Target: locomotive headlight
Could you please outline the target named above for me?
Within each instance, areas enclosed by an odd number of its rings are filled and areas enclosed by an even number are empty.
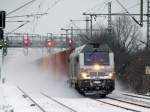
[[[104,68],[105,67],[98,64],[94,64],[96,65],[93,65],[93,69],[97,71]]]
[[[109,75],[109,77],[113,77],[113,73],[111,72],[107,75]]]
[[[81,68],[80,71],[80,75],[82,79],[88,79],[89,77],[88,70],[84,68]]]
[[[88,73],[86,72],[81,72],[81,76],[83,79],[87,79],[88,77]]]
[[[108,75],[110,79],[113,79],[113,75],[114,76],[112,72],[109,72]]]

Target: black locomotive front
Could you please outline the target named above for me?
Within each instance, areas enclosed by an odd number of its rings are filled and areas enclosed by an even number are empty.
[[[111,79],[87,79],[83,80],[78,80],[78,82],[76,86],[76,89],[80,91],[81,93],[86,94],[95,94],[106,95],[112,92],[115,88],[115,81]]]

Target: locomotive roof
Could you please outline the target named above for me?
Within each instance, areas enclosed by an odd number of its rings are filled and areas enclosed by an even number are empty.
[[[108,52],[112,52],[110,48],[107,44],[100,44],[102,45],[96,44],[87,44],[86,46],[85,44],[85,48],[84,46],[81,52],[92,52],[96,50],[97,51],[102,51],[100,52],[104,51]]]
[[[112,52],[112,51],[108,46],[107,44],[100,44],[102,45],[95,44],[97,45],[93,44],[87,44],[83,45],[77,48],[73,51],[73,54],[72,52],[70,56],[75,56],[80,54],[78,53],[91,52],[96,52],[94,51],[99,52]]]

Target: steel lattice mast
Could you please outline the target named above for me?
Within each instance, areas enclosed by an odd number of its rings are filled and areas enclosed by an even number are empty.
[[[149,16],[150,12],[150,0],[147,0],[147,48],[149,48],[150,46],[150,14]]]

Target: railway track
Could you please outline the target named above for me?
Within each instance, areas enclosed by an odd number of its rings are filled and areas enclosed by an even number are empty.
[[[45,108],[44,110],[44,106],[40,105],[40,103],[39,103],[35,100],[22,89],[20,87],[16,87],[24,94],[24,97],[28,98],[32,101],[34,105],[38,107],[42,112],[48,112]],[[64,104],[49,96],[43,93],[41,93],[41,95],[52,101],[56,103],[64,108],[66,108],[66,109],[70,111],[68,112],[77,112],[77,111]]]
[[[135,95],[137,94],[133,95],[135,94],[122,93],[122,95],[133,97],[143,99],[150,100],[150,97],[143,95]]]
[[[126,107],[125,108],[122,104],[122,106],[115,104],[114,104],[110,102],[97,99],[95,101],[101,102],[105,104],[106,104],[117,107],[123,109],[128,110],[134,112],[142,112],[140,111]]]
[[[122,109],[123,109],[134,112],[142,112],[140,111],[128,108],[121,106],[112,104],[107,102],[96,100],[96,102],[99,101],[97,102],[101,102],[107,105],[109,105],[121,108]],[[79,112],[71,108],[66,105],[65,105],[59,101],[43,93],[41,93],[41,94],[50,99],[58,103],[64,107],[65,107],[72,111],[73,112]],[[86,98],[89,99],[91,100],[91,98]],[[79,111],[82,112],[84,111],[82,111],[81,110]],[[92,102],[91,105],[93,105]],[[93,100],[93,99],[92,98],[92,100]],[[94,101],[95,103],[95,100]],[[96,105],[97,105],[97,104],[96,103]]]
[[[138,93],[137,95],[146,96],[146,97],[150,97],[150,95],[142,94]]]
[[[77,111],[66,105],[51,97],[43,93],[41,93],[42,95],[55,102],[64,107],[68,109],[72,112],[77,112]]]
[[[106,97],[106,99],[93,99],[99,102],[101,102],[105,104],[106,104],[120,108],[134,112],[144,112],[142,111],[146,112],[150,112],[150,106],[142,105],[138,104],[128,101],[120,99],[110,97]],[[145,110],[147,111],[144,111]]]
[[[131,102],[132,101],[128,101],[124,100],[111,97],[107,97],[107,98],[121,102],[127,103],[133,105],[146,108],[150,109],[150,106],[143,105]]]
[[[47,101],[52,102],[56,104],[57,106],[57,108],[59,108],[63,110],[62,112],[79,112],[80,109],[78,109],[76,110],[56,99],[52,97],[51,97],[44,93],[42,93],[38,94],[42,97],[41,98],[47,99],[46,101],[47,103],[47,107],[45,106],[45,104],[44,104],[38,100],[39,99],[34,98],[34,95],[30,95],[25,92],[24,90],[19,87],[17,88],[23,93],[24,97],[25,97],[32,101],[34,106],[37,106],[41,111],[42,112],[47,112],[50,110],[47,108],[48,107],[52,108],[51,105],[52,103],[51,104],[47,102]],[[107,105],[113,106],[118,108],[128,110],[126,111],[137,112],[150,112],[150,106],[141,105],[131,102],[126,101],[126,99],[124,102],[124,100],[111,97],[107,97],[104,99],[94,99],[90,98],[90,100],[94,100],[94,101],[103,103]],[[91,103],[92,105],[92,102]],[[55,109],[55,106],[54,107]]]
[[[145,97],[141,95],[136,95],[125,93],[121,94],[123,95],[133,97],[142,99],[149,100],[150,100],[150,97]]]
[[[36,106],[43,112],[47,112],[44,108],[33,99],[23,90],[19,87],[17,87],[24,95],[26,97],[30,99],[34,104]]]

